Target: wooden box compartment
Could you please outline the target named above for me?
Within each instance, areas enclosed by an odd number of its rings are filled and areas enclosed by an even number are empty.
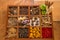
[[[39,15],[39,7],[37,6],[31,6],[30,9],[30,15]]]
[[[49,15],[42,15],[41,24],[42,27],[52,27],[52,22],[51,15],[47,16]]]
[[[22,27],[29,26],[29,17],[27,16],[19,16],[18,21],[18,25]]]
[[[20,6],[19,10],[20,8],[19,13],[21,15],[28,15],[28,6]]]
[[[36,16],[33,17],[32,15],[30,18],[30,26],[40,26],[40,17],[38,16],[34,17]]]
[[[18,34],[19,38],[28,38],[28,37],[29,31],[28,33],[29,29],[27,28],[19,28],[18,30]]]
[[[30,31],[29,35],[30,33],[29,38],[41,38],[41,31],[40,27],[30,27],[30,30],[29,33]]]
[[[7,27],[6,36],[6,38],[16,38],[17,36],[17,28],[13,27]]]
[[[8,13],[10,15],[17,15],[18,11],[18,7],[14,6],[11,6],[7,9],[9,10]]]
[[[8,26],[17,26],[18,21],[17,23],[17,17],[9,17],[8,20]]]
[[[52,28],[45,28],[47,27],[44,28],[43,26],[42,31],[42,38],[52,38]]]

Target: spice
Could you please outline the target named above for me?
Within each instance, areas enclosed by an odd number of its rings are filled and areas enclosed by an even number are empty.
[[[30,27],[30,33],[29,37],[32,38],[40,38],[41,37],[40,28],[38,27]]]
[[[7,38],[13,37],[17,37],[16,36],[17,31],[16,28],[12,27],[10,28],[8,28],[7,33]]]
[[[38,17],[31,17],[30,20],[30,26],[40,26],[40,18]]]
[[[28,13],[28,7],[26,6],[21,6],[20,9],[20,15],[27,15]]]
[[[18,13],[17,8],[18,7],[11,6],[13,7],[9,7],[9,15],[17,15],[17,11]]]
[[[33,15],[39,15],[39,7],[37,7],[33,6],[35,7],[30,7],[30,14]]]
[[[13,17],[9,17],[8,20],[8,26],[17,26],[17,18]]]
[[[19,28],[19,38],[28,38],[28,28]]]
[[[29,18],[26,16],[20,16],[18,19],[19,26],[24,26],[22,27],[26,26],[29,26]]]
[[[52,28],[42,28],[42,37],[45,38],[52,38]]]

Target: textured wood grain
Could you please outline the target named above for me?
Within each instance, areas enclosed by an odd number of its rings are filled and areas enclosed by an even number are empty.
[[[54,22],[54,40],[60,40],[60,22],[58,21],[59,22]]]

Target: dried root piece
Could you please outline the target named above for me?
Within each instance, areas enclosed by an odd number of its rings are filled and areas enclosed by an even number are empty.
[[[7,38],[13,37],[17,37],[16,36],[17,31],[16,28],[12,27],[10,28],[8,28],[7,33]]]

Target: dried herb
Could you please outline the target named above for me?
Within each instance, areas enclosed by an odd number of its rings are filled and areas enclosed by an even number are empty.
[[[42,26],[49,26],[47,27],[51,26],[51,17],[43,16],[42,19]]]
[[[47,11],[46,9],[46,5],[44,4],[43,3],[40,7],[42,15],[45,15]]]

